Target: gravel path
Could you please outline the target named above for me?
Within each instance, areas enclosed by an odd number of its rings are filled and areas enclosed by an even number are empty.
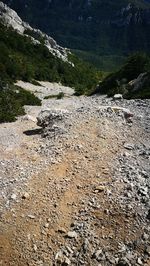
[[[61,119],[56,120],[53,126],[48,125],[42,130],[33,122],[40,111],[40,107],[26,107],[27,116],[19,118],[15,123],[0,124],[0,166],[1,212],[0,231],[0,265],[11,265],[15,266],[36,265],[46,266],[57,265],[89,265],[94,266],[129,265],[150,265],[150,202],[149,198],[150,180],[150,143],[149,139],[150,121],[150,100],[143,101],[137,100],[128,101],[124,100],[118,101],[97,96],[91,97],[78,97],[72,96],[59,100],[53,99],[43,100],[42,110],[48,109],[53,118],[58,113],[62,112]]]
[[[44,82],[38,81],[39,85],[39,86],[31,84],[31,83],[20,81],[19,81],[15,84],[24,89],[30,90],[28,91],[34,92],[35,95],[41,99],[42,99],[47,96],[50,96],[57,95],[61,92],[62,92],[67,96],[73,95],[74,91],[72,88],[64,86],[58,83],[53,83],[42,81]]]

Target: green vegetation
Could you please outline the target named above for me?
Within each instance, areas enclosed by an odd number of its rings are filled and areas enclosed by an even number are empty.
[[[150,99],[150,70],[145,76],[140,85],[140,88],[136,91],[135,92],[132,88],[132,86],[128,86],[128,93],[124,96],[128,99]]]
[[[53,95],[49,95],[44,97],[44,99],[50,99],[57,98],[58,100],[63,98],[65,96],[63,92],[60,92],[60,93]]]
[[[78,94],[86,93],[95,87],[99,79],[99,75],[97,71],[91,65],[87,64],[80,60],[75,56],[70,54],[68,55],[69,59],[74,65],[65,62],[58,58],[54,56],[49,52],[48,48],[41,44],[34,44],[29,37],[20,35],[12,29],[8,28],[0,23],[0,76],[1,80],[5,80],[7,82],[11,82],[15,81],[19,79],[35,83],[35,80],[46,80],[52,82],[61,82],[62,84],[74,87]]]
[[[110,74],[101,82],[95,92],[97,93],[106,94],[109,96],[113,96],[116,93],[120,93],[124,95],[124,97],[129,98],[150,98],[150,57],[147,55],[143,53],[137,53],[131,56],[130,56],[126,62],[120,70]],[[130,81],[135,79],[142,73],[147,73],[146,77],[138,91],[134,90],[132,90],[132,85],[129,84]]]
[[[42,44],[35,45],[29,37],[20,35],[12,29],[7,27],[0,23],[0,79],[1,83],[0,88],[0,122],[15,121],[17,115],[22,115],[24,112],[23,105],[39,105],[41,101],[29,92],[19,88],[17,88],[12,84],[19,79],[33,83],[35,85],[41,85],[35,80],[46,80],[52,82],[60,82],[65,85],[74,87],[77,95],[88,93],[95,89],[102,74],[90,65],[85,63],[77,58],[77,56],[70,54],[68,56],[70,63],[65,62],[51,54],[48,49]],[[64,97],[63,92],[55,96],[59,99]]]
[[[15,9],[22,18],[38,28],[39,28],[54,38],[60,45],[76,50],[76,54],[82,56],[81,58],[85,59],[100,69],[106,71],[114,71],[124,63],[123,60],[128,57],[129,54],[139,51],[149,52],[150,36],[150,25],[149,21],[150,13],[150,2],[143,0],[94,0],[90,1],[80,0],[65,1],[59,0],[52,1],[28,0],[28,5],[24,5],[24,1],[18,0],[5,0],[11,7]],[[134,5],[130,8],[125,9],[130,3]],[[33,35],[35,33],[27,32]],[[133,16],[131,20],[129,19]]]
[[[107,71],[108,72],[116,71],[116,69],[119,69],[126,60],[126,56],[120,55],[99,55],[95,53],[93,52],[95,51],[89,51],[75,50],[75,49],[71,51],[78,56],[80,58],[86,62],[90,62],[93,65],[98,69],[100,68],[101,69],[104,71],[104,75]]]
[[[55,95],[49,95],[44,97],[44,99],[50,99],[57,98],[58,94],[53,94]]]
[[[5,122],[12,122],[16,120],[16,116],[22,115],[24,114],[24,110],[23,106],[26,105],[41,105],[41,101],[31,93],[30,92],[16,86],[11,85],[7,85],[2,82],[0,84],[0,123]]]
[[[24,34],[25,34],[34,38],[40,42],[42,44],[46,43],[45,42],[45,38],[41,36],[38,32],[28,29],[27,28],[24,32]]]
[[[61,92],[57,95],[57,98],[58,100],[64,98],[64,94],[65,93]]]
[[[36,86],[42,86],[38,81],[34,80],[32,80],[31,83]]]

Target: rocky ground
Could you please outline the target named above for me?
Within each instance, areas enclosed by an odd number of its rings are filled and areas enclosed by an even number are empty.
[[[26,107],[27,115],[19,118],[15,123],[0,124],[0,171],[1,207],[0,212],[1,216],[0,225],[0,265],[25,266],[80,265],[103,266],[117,265],[119,266],[150,265],[150,202],[149,198],[150,180],[150,144],[149,140],[150,126],[150,100],[114,101],[101,96],[81,97],[70,96],[59,100],[54,99],[44,100],[42,107]],[[43,110],[38,119],[38,127],[35,121],[41,108]],[[45,108],[49,110],[44,112]]]
[[[66,95],[64,96],[69,96],[73,94],[74,94],[74,90],[69,87],[63,86],[62,85],[58,83],[43,82],[39,82],[38,81],[39,85],[34,85],[30,83],[21,81],[19,81],[15,84],[18,86],[28,90],[34,93],[38,98],[43,99],[44,97],[57,95],[61,92],[62,92]]]

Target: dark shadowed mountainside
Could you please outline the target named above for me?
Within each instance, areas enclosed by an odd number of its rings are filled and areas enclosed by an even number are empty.
[[[42,0],[44,1],[36,0],[5,0],[4,2],[16,10],[23,19],[31,23],[32,26],[40,28],[58,41],[63,46],[73,49],[83,58],[93,62],[97,66],[106,70],[111,70],[124,61],[124,58],[131,53],[137,51],[149,51],[150,45],[150,1],[139,0],[133,1],[123,0],[119,1],[101,0],[85,0],[81,1],[77,0],[69,0],[65,1],[55,0]]]

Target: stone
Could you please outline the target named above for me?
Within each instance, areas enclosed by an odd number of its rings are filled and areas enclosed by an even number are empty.
[[[58,232],[61,233],[66,233],[66,230],[62,227],[58,229]]]
[[[70,253],[73,254],[73,250],[68,246],[66,246],[66,250]]]
[[[39,114],[37,118],[37,125],[41,127],[42,127],[42,136],[45,137],[49,137],[54,138],[59,135],[59,136],[64,134],[67,133],[67,128],[69,128],[69,123],[68,125],[67,119],[69,115],[69,113],[68,111],[63,109],[59,110],[53,110],[45,109],[47,110],[42,110]]]
[[[36,252],[37,251],[37,247],[35,243],[33,246],[34,251]]]
[[[64,256],[63,252],[61,250],[56,254],[55,258],[56,262],[61,265],[66,266],[71,265],[71,263],[70,259],[66,256]]]
[[[37,121],[36,117],[34,117],[30,115],[26,115],[22,118],[24,119],[22,120],[31,121],[35,123],[37,122]]]
[[[110,212],[108,209],[105,209],[104,212],[107,216]]]
[[[55,110],[45,109],[47,110],[42,110],[39,114],[37,118],[37,125],[43,128],[46,128],[44,127],[55,125],[53,124],[63,120],[64,117],[68,115],[68,111],[66,110]]]
[[[89,247],[89,243],[88,239],[85,239],[84,243],[83,244],[83,249],[86,254],[86,250],[87,251]]]
[[[144,178],[148,179],[149,178],[149,174],[145,171],[142,171],[141,173]]]
[[[122,94],[116,94],[113,96],[113,100],[119,100],[123,99],[123,98]]]
[[[132,144],[130,144],[126,143],[125,145],[124,143],[124,148],[128,150],[133,150],[134,149],[134,145]]]
[[[58,263],[62,264],[64,260],[63,252],[62,251],[58,251],[60,252],[56,252],[58,253],[56,254],[55,259],[57,262]]]
[[[139,265],[143,265],[143,263],[140,257],[139,259],[138,257],[137,262]]]
[[[78,235],[75,231],[69,231],[67,234],[68,239],[69,238],[73,238],[77,239]]]
[[[95,252],[94,253],[92,256],[92,258],[96,259],[97,261],[99,258],[99,257],[102,253],[102,249],[100,249]]]
[[[47,228],[49,228],[49,223],[45,223],[44,227]]]
[[[28,192],[24,192],[22,196],[22,199],[28,199],[30,196]]]
[[[103,192],[105,190],[105,186],[96,186],[95,189],[96,192]]]
[[[65,257],[63,264],[65,266],[71,265],[71,262],[69,258]]]
[[[149,256],[150,254],[150,246],[147,246],[146,248],[146,252]]]
[[[149,234],[144,233],[142,237],[143,239],[147,241],[149,238]]]
[[[12,200],[16,200],[17,199],[17,195],[16,194],[12,194],[11,197]]]
[[[35,219],[35,216],[34,215],[30,215],[30,213],[27,217],[31,219]]]
[[[126,258],[119,260],[119,263],[118,261],[117,266],[131,266],[131,265]]]

